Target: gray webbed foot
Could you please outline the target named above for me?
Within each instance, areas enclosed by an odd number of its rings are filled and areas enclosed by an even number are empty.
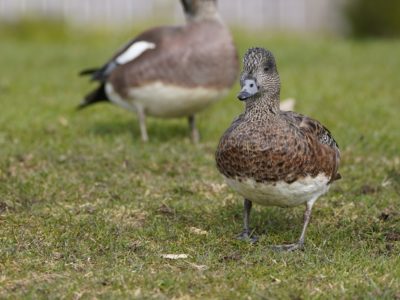
[[[252,244],[256,243],[259,239],[257,236],[251,234],[253,233],[247,230],[244,230],[243,232],[237,235],[237,239],[240,240],[244,241],[248,241]]]
[[[237,239],[241,240],[248,241],[253,244],[257,242],[258,241],[258,237],[251,234],[253,233],[250,229],[249,224],[250,212],[252,207],[252,203],[249,199],[244,199],[244,209],[243,213],[244,227],[242,233],[237,236]]]
[[[283,251],[288,252],[300,250],[304,250],[304,247],[305,235],[308,224],[310,220],[312,207],[314,202],[315,202],[316,198],[315,198],[310,201],[306,203],[306,210],[304,214],[304,220],[302,232],[300,237],[297,243],[280,245],[273,246],[273,250],[278,251]]]
[[[272,246],[273,250],[275,251],[286,252],[290,252],[300,250],[304,250],[304,243],[302,243],[298,242],[298,243],[289,244],[277,245]]]

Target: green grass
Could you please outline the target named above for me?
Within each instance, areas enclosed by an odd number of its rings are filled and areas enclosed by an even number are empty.
[[[50,24],[46,26],[20,27],[0,27],[0,286],[0,298],[73,298],[202,299],[206,298],[235,299],[313,298],[386,299],[400,298],[400,154],[400,87],[400,42],[395,40],[367,41],[360,42],[329,38],[269,37],[264,34],[254,35],[235,33],[241,56],[247,47],[258,45],[271,49],[276,55],[282,81],[282,97],[296,97],[296,111],[315,117],[330,128],[340,145],[342,153],[341,180],[315,204],[304,252],[278,253],[271,250],[271,244],[294,241],[300,233],[303,208],[287,209],[255,207],[251,224],[262,239],[254,246],[234,239],[242,225],[242,199],[225,185],[214,164],[214,153],[219,137],[243,107],[235,98],[237,86],[227,98],[200,114],[198,119],[203,141],[197,147],[189,143],[186,120],[148,120],[150,143],[140,143],[137,121],[131,113],[110,105],[98,105],[78,113],[73,110],[84,93],[93,88],[87,81],[76,76],[79,69],[99,65],[120,45],[136,32],[81,32]],[[186,260],[168,260],[159,256],[166,253],[190,255]],[[192,227],[208,232],[199,235]]]

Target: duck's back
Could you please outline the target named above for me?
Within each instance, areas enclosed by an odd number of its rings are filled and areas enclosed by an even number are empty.
[[[161,27],[148,31],[137,37],[135,41],[148,41],[155,44],[155,48],[145,52],[138,58],[126,64],[118,66],[119,70],[111,74],[109,79],[115,86],[120,85],[120,91],[135,86],[140,86],[154,82],[160,82],[164,84],[189,88],[198,87],[207,88],[228,89],[233,85],[238,73],[238,60],[236,50],[229,32],[223,23],[213,20],[190,24],[182,27]]]

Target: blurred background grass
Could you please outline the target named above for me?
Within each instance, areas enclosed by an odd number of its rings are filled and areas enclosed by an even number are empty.
[[[273,253],[267,245],[294,240],[300,231],[302,209],[255,208],[253,226],[263,238],[255,247],[235,241],[234,236],[241,228],[241,198],[227,188],[215,169],[213,156],[219,137],[244,106],[235,98],[239,86],[234,87],[230,95],[198,116],[202,142],[198,147],[188,141],[186,120],[161,120],[149,118],[150,144],[140,143],[137,123],[133,114],[111,105],[99,105],[78,113],[74,109],[91,84],[76,75],[80,69],[101,64],[121,45],[150,24],[151,20],[126,29],[99,27],[76,28],[58,20],[27,19],[0,24],[0,252],[0,298],[17,298],[191,298],[372,298],[400,298],[399,226],[400,164],[399,102],[400,44],[399,39],[348,39],[340,36],[274,32],[269,30],[234,28],[233,33],[241,56],[248,47],[258,45],[272,50],[276,56],[282,82],[282,98],[293,97],[297,99],[295,110],[318,119],[330,129],[341,146],[343,161],[341,168],[342,180],[316,204],[305,253]],[[188,253],[190,258],[180,261],[168,261],[159,257],[160,253]],[[194,228],[207,232],[201,235]]]
[[[379,37],[400,37],[400,20],[398,16],[400,15],[400,2],[395,0],[378,1],[368,0],[353,0],[348,2],[344,7],[344,14],[345,20],[347,20],[351,35],[358,38]]]

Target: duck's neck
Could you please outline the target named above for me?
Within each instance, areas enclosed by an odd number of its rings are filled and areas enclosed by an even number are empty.
[[[273,117],[278,115],[280,111],[280,103],[279,96],[271,97],[265,95],[261,97],[256,97],[246,100],[245,111],[245,116],[254,119],[268,119],[268,117]]]
[[[214,2],[210,1],[211,2],[206,2],[202,3],[202,5],[196,13],[192,15],[193,14],[188,14],[186,15],[186,19],[188,23],[194,22],[209,21],[217,21],[223,23],[218,11],[216,4]]]

